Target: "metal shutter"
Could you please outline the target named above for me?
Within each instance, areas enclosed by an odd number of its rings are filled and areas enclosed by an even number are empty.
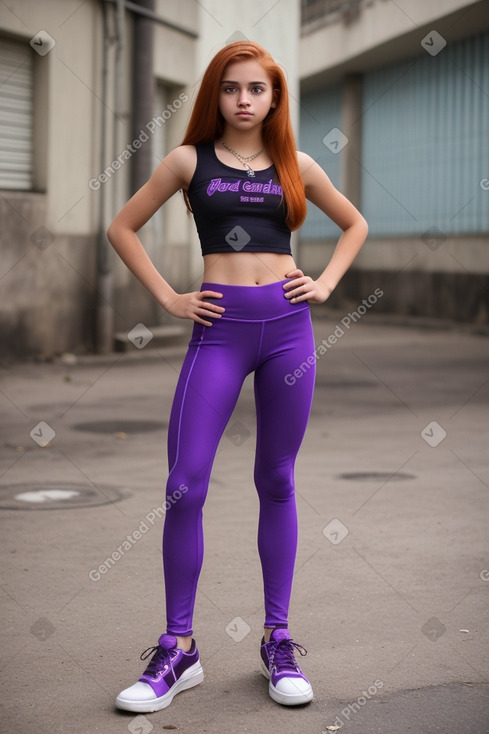
[[[32,186],[33,128],[33,67],[32,50],[27,41],[14,41],[3,37],[0,41],[0,188],[12,190],[30,190]]]
[[[487,204],[487,192],[482,189],[480,182],[487,177],[489,154],[489,31],[468,39],[450,42],[435,58],[427,54],[399,63],[386,65],[365,75],[363,91],[363,156],[362,211],[369,224],[369,236],[421,235],[434,226],[446,235],[486,232],[489,226],[489,208]]]

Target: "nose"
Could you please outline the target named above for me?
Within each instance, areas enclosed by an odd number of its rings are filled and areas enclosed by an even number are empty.
[[[248,97],[247,90],[242,90],[240,93],[238,100],[238,106],[241,107],[245,106],[249,106],[250,103]]]

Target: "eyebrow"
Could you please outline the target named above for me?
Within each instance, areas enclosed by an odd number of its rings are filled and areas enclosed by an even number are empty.
[[[232,84],[239,85],[239,82],[230,80],[224,80],[220,82],[222,83],[220,84]],[[258,84],[266,86],[266,82],[262,81],[253,81],[248,83],[250,85],[258,85]]]

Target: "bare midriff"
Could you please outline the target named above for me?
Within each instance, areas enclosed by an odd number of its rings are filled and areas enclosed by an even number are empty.
[[[265,252],[235,252],[231,253],[221,253],[204,255],[204,270],[203,281],[231,285],[247,286],[264,285],[283,280],[287,277],[286,274],[296,269],[295,261],[291,255]]]

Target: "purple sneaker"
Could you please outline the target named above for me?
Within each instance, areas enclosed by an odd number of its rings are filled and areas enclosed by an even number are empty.
[[[155,652],[143,674],[136,683],[121,692],[116,699],[116,707],[128,711],[149,713],[160,710],[168,706],[177,693],[197,685],[202,682],[204,677],[195,640],[193,638],[189,653],[177,648],[177,640],[174,635],[162,634],[158,641],[158,645],[147,649],[141,654],[141,659],[146,660],[152,652]]]
[[[262,672],[265,677],[270,679],[269,688],[269,695],[275,701],[281,704],[289,706],[304,704],[310,702],[313,697],[313,691],[311,685],[295,661],[294,648],[303,656],[307,654],[306,650],[300,645],[293,641],[287,629],[277,628],[272,631],[270,640],[267,644],[262,637],[261,648]]]

